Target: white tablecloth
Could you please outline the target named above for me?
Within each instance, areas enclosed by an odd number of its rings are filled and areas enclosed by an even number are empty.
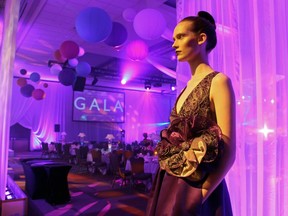
[[[156,160],[152,161],[146,162],[144,164],[144,172],[147,173],[151,173],[152,175],[153,180],[155,176],[159,167],[159,165],[158,161],[154,161]],[[131,171],[131,164],[130,160],[127,160],[125,168],[125,170]]]

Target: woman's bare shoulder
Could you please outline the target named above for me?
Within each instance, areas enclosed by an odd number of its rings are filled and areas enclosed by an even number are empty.
[[[229,82],[231,82],[230,78],[225,74],[221,72],[218,72],[218,73],[214,78],[212,81],[213,82],[216,84],[221,84],[221,83],[223,84]]]

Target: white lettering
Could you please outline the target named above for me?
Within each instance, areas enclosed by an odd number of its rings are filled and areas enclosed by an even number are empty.
[[[85,98],[83,97],[79,97],[75,99],[74,104],[75,108],[79,110],[84,110],[86,107],[85,103],[80,103],[79,105],[80,105],[82,106],[78,106],[78,103],[79,100],[84,100],[85,102]]]
[[[99,112],[100,109],[97,102],[96,98],[94,98],[90,106],[89,110],[92,110],[93,107],[96,107]]]
[[[117,100],[114,110],[115,111],[117,110],[115,109],[120,109],[121,112],[123,112],[123,109],[119,100]]]
[[[104,111],[109,111],[110,113],[110,109],[107,109],[106,106],[106,99],[104,99]]]

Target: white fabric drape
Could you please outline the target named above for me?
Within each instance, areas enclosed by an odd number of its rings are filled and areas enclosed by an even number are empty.
[[[17,84],[17,79],[13,79],[13,97],[11,109],[11,121],[10,125],[18,123],[27,128],[31,130],[31,136],[30,140],[31,146],[31,150],[35,149],[40,148],[41,141],[50,142],[56,141],[58,137],[56,133],[54,133],[54,124],[61,124],[63,128],[65,124],[65,107],[66,103],[65,98],[72,90],[69,88],[62,87],[59,83],[49,83],[48,88],[43,88],[46,95],[44,99],[38,101],[31,97],[29,98],[23,96],[20,92],[20,88]],[[41,88],[41,83],[35,84],[35,88]]]
[[[0,118],[0,153],[1,157],[0,162],[0,200],[5,200],[5,192],[7,180],[8,157],[9,139],[9,126],[11,101],[12,77],[14,64],[15,54],[16,35],[18,23],[20,1],[7,1],[5,4],[4,18],[2,39],[1,43],[0,76],[0,105],[1,109]],[[1,21],[0,25],[2,25]]]
[[[177,0],[177,19],[179,20],[187,16],[196,15],[199,10],[204,10],[209,12],[216,18],[218,42],[217,47],[211,54],[210,63],[214,69],[225,73],[232,79],[237,101],[237,157],[234,165],[226,178],[230,193],[234,215],[239,216],[288,215],[288,191],[287,180],[288,176],[285,171],[288,166],[288,159],[285,154],[288,150],[287,141],[287,77],[288,41],[288,26],[287,11],[288,3],[284,0],[275,1],[271,0],[255,1],[227,1],[203,0],[199,1],[193,0]],[[177,74],[187,74],[187,65],[180,63],[177,69]]]

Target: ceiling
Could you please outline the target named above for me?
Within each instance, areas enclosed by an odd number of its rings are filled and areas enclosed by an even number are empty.
[[[72,40],[85,50],[85,54],[77,59],[80,61],[85,61],[89,63],[93,69],[86,81],[86,86],[90,86],[94,75],[98,80],[95,86],[101,86],[143,90],[145,80],[152,81],[152,87],[151,91],[170,93],[170,85],[175,82],[175,79],[167,74],[162,68],[164,67],[168,70],[175,71],[177,62],[173,59],[174,51],[171,46],[172,31],[176,23],[176,0],[69,0],[21,0],[20,13],[18,28],[14,76],[24,77],[18,72],[23,68],[28,71],[26,78],[33,72],[38,72],[41,76],[41,80],[58,80],[57,76],[52,74],[47,62],[55,61],[54,53],[65,40]],[[84,41],[77,33],[75,26],[75,19],[80,12],[89,7],[97,7],[106,11],[113,21],[117,21],[124,25],[128,32],[128,36],[126,42],[119,48],[112,47],[103,42],[99,42],[93,43]],[[165,19],[167,24],[165,32],[160,38],[152,40],[144,40],[149,47],[149,53],[147,58],[140,61],[133,61],[127,57],[126,51],[126,47],[129,42],[136,39],[141,39],[135,32],[133,26],[133,21],[126,20],[122,13],[128,8],[133,9],[136,13],[146,8],[154,8],[161,12]],[[119,84],[122,76],[124,67],[131,64],[136,66],[137,70],[125,86]],[[162,87],[155,87],[160,83]]]

